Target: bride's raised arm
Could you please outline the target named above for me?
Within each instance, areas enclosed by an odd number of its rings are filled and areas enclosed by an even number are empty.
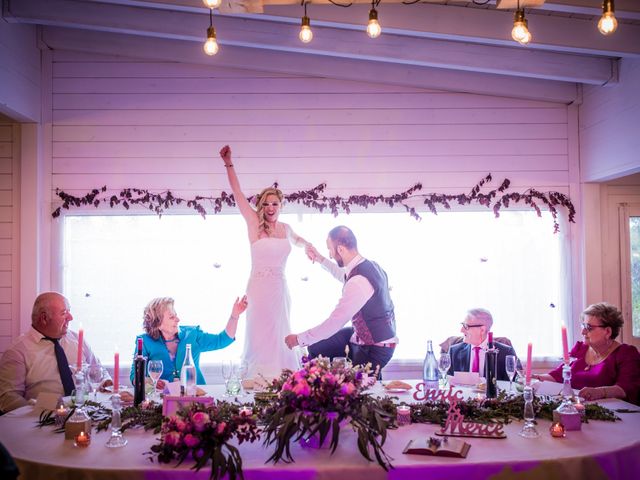
[[[241,189],[238,177],[235,171],[231,156],[231,148],[226,144],[219,152],[225,166],[229,183],[231,188],[237,205],[250,230],[249,232],[250,236],[254,233],[257,234],[258,225],[259,223],[257,214],[243,193]]]

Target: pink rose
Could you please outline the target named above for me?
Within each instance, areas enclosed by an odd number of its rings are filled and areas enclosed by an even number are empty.
[[[323,380],[324,382],[330,385],[332,385],[336,383],[336,379],[334,375],[332,373],[328,372],[324,375]]]
[[[190,448],[193,448],[200,444],[200,440],[198,437],[191,434],[186,434],[183,440],[185,445]]]
[[[353,383],[349,382],[344,384],[343,384],[340,389],[340,393],[344,395],[351,395],[356,389],[356,388]]]
[[[188,423],[183,420],[180,418],[176,418],[175,425],[176,429],[180,432],[185,432],[188,428]]]
[[[204,430],[209,423],[210,422],[210,418],[208,414],[204,412],[197,412],[192,415],[191,420],[195,431],[200,432],[204,431]]]
[[[302,380],[293,387],[292,391],[298,395],[301,396],[309,396],[311,392],[311,389],[308,383],[304,380]]]
[[[291,391],[292,389],[292,385],[290,381],[288,380],[282,387],[282,391]]]
[[[166,445],[176,447],[180,445],[181,439],[181,435],[179,432],[175,431],[171,431],[167,433],[166,433],[164,437],[164,442]]]
[[[217,426],[217,427],[216,431],[219,435],[223,433],[226,426],[226,422],[220,422]]]

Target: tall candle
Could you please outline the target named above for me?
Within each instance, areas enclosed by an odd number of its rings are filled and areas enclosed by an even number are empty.
[[[77,369],[78,371],[82,369],[83,351],[83,341],[84,331],[82,327],[80,327],[78,333],[78,340],[77,361]]]
[[[562,340],[563,356],[563,360],[565,364],[569,364],[569,354],[568,347],[567,330],[566,326],[561,326],[562,332]]]
[[[525,381],[527,386],[530,385],[531,378],[532,358],[532,343],[528,343],[527,352],[527,359],[526,372]]]
[[[119,353],[116,347],[116,350],[114,356],[114,368],[113,389],[113,393],[117,393],[119,389]]]

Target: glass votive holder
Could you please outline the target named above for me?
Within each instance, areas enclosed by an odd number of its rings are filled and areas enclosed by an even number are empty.
[[[333,357],[331,364],[332,368],[337,369],[343,369],[347,367],[347,358],[345,357]]]
[[[396,422],[399,427],[402,426],[409,425],[411,422],[411,411],[410,406],[406,405],[399,405],[397,408]]]
[[[83,431],[82,430],[74,439],[74,446],[81,448],[85,448],[89,446],[91,442],[91,438],[89,434]]]
[[[563,424],[559,422],[554,422],[550,427],[550,433],[552,437],[557,438],[561,438],[565,437],[565,428]]]
[[[64,426],[65,421],[69,413],[69,411],[64,405],[60,405],[54,412],[54,419],[56,427],[60,427]]]

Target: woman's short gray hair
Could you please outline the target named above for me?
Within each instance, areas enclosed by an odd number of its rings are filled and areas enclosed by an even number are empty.
[[[170,297],[158,297],[150,301],[144,309],[143,318],[143,327],[146,333],[155,340],[159,339],[161,335],[159,328],[162,321],[162,318],[167,308],[174,305],[174,299]]]

